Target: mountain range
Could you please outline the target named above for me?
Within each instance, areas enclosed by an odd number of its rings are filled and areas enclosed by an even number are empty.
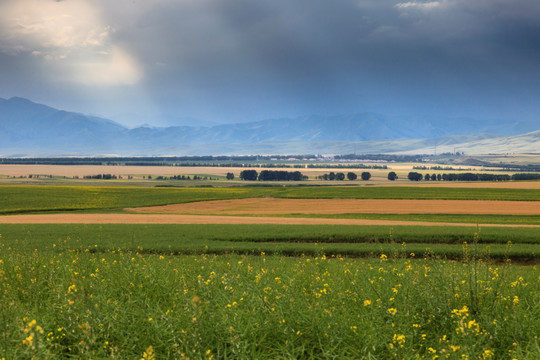
[[[498,120],[487,120],[420,116],[410,117],[390,117],[372,113],[329,116],[314,115],[295,118],[272,119],[247,123],[227,124],[208,127],[186,126],[128,128],[111,120],[57,109],[21,98],[15,97],[7,100],[0,98],[0,156],[61,156],[122,155],[133,156],[174,155],[285,154],[409,153],[424,153],[460,151],[478,153],[540,152],[540,121]]]

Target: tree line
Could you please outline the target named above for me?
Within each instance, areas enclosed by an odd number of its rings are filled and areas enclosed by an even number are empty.
[[[540,174],[536,173],[517,173],[512,175],[512,180],[540,180]]]
[[[540,174],[528,173],[519,173],[511,175],[505,174],[470,173],[458,173],[428,174],[430,173],[423,174],[416,172],[409,172],[408,177],[410,181],[482,181],[499,181],[522,180],[540,180]]]
[[[114,180],[119,178],[115,175],[111,174],[98,174],[96,175],[86,175],[82,178],[87,179],[97,179],[110,180]]]
[[[329,172],[331,173],[324,174],[317,177],[317,179],[334,181],[334,180],[338,181],[342,181],[346,178],[351,181],[355,180],[358,178],[357,174],[353,172],[349,172],[345,175],[343,172],[339,172],[335,173],[333,172]],[[366,181],[370,179],[372,175],[368,172],[362,172],[361,175],[361,179]]]
[[[250,181],[257,181],[255,180],[264,181],[298,181],[307,180],[308,177],[304,175],[298,171],[288,172],[290,171],[270,170],[264,170],[259,173],[255,170],[244,170],[239,175],[240,179]],[[234,178],[233,173],[227,173],[227,179]]]

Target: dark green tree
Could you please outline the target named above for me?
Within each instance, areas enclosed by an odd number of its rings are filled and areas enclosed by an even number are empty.
[[[229,171],[226,175],[227,180],[233,180],[235,176],[234,175],[234,174],[230,172]]]
[[[357,175],[356,174],[352,172],[348,172],[347,175],[347,179],[351,181],[352,181],[357,179]]]
[[[250,181],[256,181],[258,177],[258,174],[256,170],[244,170],[239,174],[240,179]]]
[[[399,178],[398,177],[397,174],[393,171],[392,171],[388,173],[388,180],[393,181],[394,181]]]
[[[362,172],[361,175],[362,180],[366,181],[370,179],[371,177],[371,176],[370,172]]]

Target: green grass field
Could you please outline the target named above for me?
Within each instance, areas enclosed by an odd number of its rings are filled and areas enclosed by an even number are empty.
[[[498,260],[510,259],[522,261],[537,261],[540,256],[540,228],[496,228],[404,226],[392,226],[276,225],[190,225],[82,224],[5,224],[0,227],[4,244],[12,248],[43,251],[83,251],[90,248],[94,252],[109,252],[115,250],[167,255],[174,254],[224,254],[228,253],[247,254],[257,254],[262,253],[300,256],[337,255],[360,257],[377,257],[384,253],[392,257],[421,257],[426,256],[440,258],[462,259],[466,256],[463,243],[467,242],[469,251],[475,251],[477,257]]]
[[[52,211],[110,211],[129,207],[159,205],[200,201],[261,197],[313,199],[333,199],[337,198],[348,199],[432,199],[540,201],[540,190],[530,189],[427,188],[421,187],[239,187],[217,188],[183,188],[113,187],[57,186],[33,186],[5,185],[0,187],[0,214],[7,214]]]
[[[484,224],[504,224],[527,225],[540,225],[540,215],[508,215],[486,214],[446,214],[442,213],[438,214],[371,214],[349,213],[342,214],[298,214],[274,215],[272,216],[294,217],[350,219],[384,220],[407,221],[437,222],[448,223],[461,223]]]
[[[398,226],[272,225],[0,224],[0,359],[268,359],[540,359],[540,272],[537,265],[540,257],[540,228]],[[54,211],[115,212],[125,207],[155,205],[195,201],[268,196],[290,198],[393,198],[539,200],[538,190],[468,189],[298,187],[294,188],[159,188],[28,186],[0,186],[0,214]],[[336,217],[375,217],[405,220],[472,222],[537,223],[538,217],[467,216],[440,214],[416,215],[341,214]]]

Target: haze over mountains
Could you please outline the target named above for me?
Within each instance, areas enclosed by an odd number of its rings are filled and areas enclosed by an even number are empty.
[[[488,120],[418,116],[414,117],[389,117],[372,113],[329,116],[307,116],[291,119],[274,119],[244,123],[219,125],[210,127],[178,126],[172,127],[141,127],[130,129],[110,120],[56,109],[21,98],[14,97],[8,100],[0,99],[0,156],[113,155],[212,155],[245,154],[291,154],[314,153],[324,154],[369,153],[425,153],[459,151],[470,153],[495,153],[540,152],[540,121],[498,120]]]

